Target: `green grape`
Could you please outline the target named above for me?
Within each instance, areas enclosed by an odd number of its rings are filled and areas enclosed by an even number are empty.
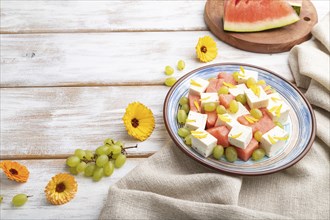
[[[115,160],[115,164],[114,164],[116,168],[119,168],[123,166],[126,161],[126,155],[122,154],[120,154]]]
[[[237,112],[239,108],[238,104],[236,100],[231,100],[229,104],[229,111],[232,113],[237,113]]]
[[[257,119],[261,119],[263,116],[262,112],[258,109],[256,108],[254,108],[250,110],[250,114],[255,118]]]
[[[178,134],[179,136],[184,138],[188,136],[190,133],[190,131],[186,128],[181,128],[179,129],[178,130]]]
[[[106,147],[105,154],[105,155],[109,155],[112,151],[113,148],[111,147],[114,145],[110,146],[109,145]]]
[[[86,167],[84,171],[84,175],[87,177],[91,177],[93,174],[96,167],[97,166],[93,163],[89,163]]]
[[[95,153],[100,156],[101,155],[107,154],[106,153],[108,146],[106,146],[102,145],[104,146],[100,146],[96,149]]]
[[[235,72],[234,71],[233,76],[234,79],[237,83],[239,79],[239,72]]]
[[[227,112],[226,108],[222,105],[218,105],[216,109],[217,114],[223,114],[227,113]]]
[[[93,156],[94,158],[94,153],[93,152],[89,150],[85,150],[85,158],[88,160],[92,160]]]
[[[119,154],[114,154],[112,155],[112,159],[116,159],[121,153],[117,153]]]
[[[221,94],[228,94],[229,92],[229,90],[227,86],[221,86],[219,90],[218,91],[219,96]]]
[[[85,151],[81,149],[76,149],[74,153],[75,156],[79,157],[79,159],[83,159],[86,155]]]
[[[259,149],[254,150],[252,154],[252,159],[256,161],[259,160],[261,160],[265,155],[265,150],[261,148],[257,148]]]
[[[113,154],[117,154],[121,152],[122,150],[122,148],[118,145],[113,145],[112,148],[112,152]]]
[[[3,200],[3,196],[1,195],[0,195],[0,202],[1,204]]]
[[[208,112],[211,112],[216,110],[217,104],[216,104],[212,102],[210,103],[205,103],[204,106],[204,110]]]
[[[66,163],[69,167],[76,167],[80,162],[80,161],[79,157],[75,156],[71,156],[67,158]]]
[[[225,156],[228,162],[233,162],[237,160],[237,152],[235,148],[231,146],[227,147],[225,149]]]
[[[180,109],[183,110],[188,114],[190,110],[190,108],[188,104],[183,104]]]
[[[282,125],[283,124],[277,121],[275,121],[274,124],[283,129],[284,129],[284,126]]]
[[[104,144],[113,145],[114,144],[114,140],[110,138],[108,138],[104,140]]]
[[[218,160],[221,158],[224,153],[224,149],[222,145],[216,145],[213,150],[213,157]]]
[[[83,162],[80,162],[76,168],[77,172],[79,172],[79,173],[84,171],[87,165],[86,163],[82,161]]]
[[[176,79],[175,77],[169,77],[165,79],[165,85],[169,87],[173,86],[177,80]]]
[[[190,134],[184,138],[186,139],[184,140],[186,145],[191,146],[192,144],[192,135]]]
[[[103,171],[105,176],[111,176],[114,170],[114,166],[112,162],[110,161],[108,161],[103,167]]]
[[[74,175],[77,175],[78,174],[77,167],[70,167],[69,170],[70,173]]]
[[[19,194],[15,195],[12,199],[12,204],[17,207],[24,205],[27,201],[28,200],[28,196],[25,194]]]
[[[237,101],[244,105],[245,105],[247,101],[246,96],[245,94],[240,94],[236,96],[235,99]]]
[[[103,177],[104,171],[102,167],[96,167],[93,174],[92,178],[94,181],[98,181]]]
[[[183,110],[178,110],[178,114],[177,117],[178,121],[180,124],[184,124],[186,122],[187,116],[186,112]]]
[[[165,74],[168,75],[172,75],[174,73],[174,69],[172,67],[168,66],[166,66],[165,69]]]
[[[251,77],[247,79],[246,84],[248,88],[250,88],[256,85],[256,80],[253,78]]]
[[[254,133],[254,137],[259,143],[261,141],[262,135],[263,135],[261,131],[257,131]]]
[[[109,159],[107,155],[100,155],[96,160],[96,165],[99,167],[103,167],[105,163],[109,161]]]
[[[115,145],[117,145],[121,147],[124,147],[124,143],[121,141],[117,141],[116,143],[115,141]]]
[[[177,66],[178,70],[180,70],[180,71],[184,69],[185,67],[185,62],[183,60],[179,60]]]
[[[179,103],[181,105],[188,104],[188,100],[189,102],[188,98],[183,96],[183,97],[180,98]]]

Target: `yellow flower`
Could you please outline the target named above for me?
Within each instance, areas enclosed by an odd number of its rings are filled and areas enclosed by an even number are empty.
[[[19,182],[25,182],[27,181],[29,177],[29,173],[28,169],[24,166],[16,162],[8,161],[4,161],[0,162],[0,168],[3,169],[4,172],[8,178],[9,179]]]
[[[210,36],[206,36],[202,38],[199,38],[199,40],[196,46],[196,53],[199,60],[203,62],[207,62],[211,61],[216,58],[217,54],[217,48],[216,43]]]
[[[129,104],[123,117],[123,121],[127,131],[129,135],[141,141],[145,140],[150,136],[154,129],[155,125],[155,120],[153,114],[151,110],[141,103],[137,102],[134,102]]]
[[[60,173],[54,176],[53,176],[51,180],[50,180],[45,188],[45,192],[47,200],[51,203],[55,205],[59,205],[64,204],[68,202],[72,199],[74,198],[75,194],[77,191],[77,183],[74,177],[71,175],[64,173]]]

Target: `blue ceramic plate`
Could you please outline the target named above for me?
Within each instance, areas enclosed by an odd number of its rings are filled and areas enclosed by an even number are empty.
[[[272,173],[282,170],[291,166],[304,157],[310,148],[315,138],[315,118],[311,106],[301,92],[292,84],[273,72],[260,67],[246,64],[234,63],[222,63],[218,64],[210,65],[195,70],[187,74],[175,83],[168,93],[164,103],[163,116],[167,130],[172,139],[181,150],[189,156],[204,165],[224,172],[245,175],[260,175]],[[215,160],[212,156],[205,158],[193,149],[185,144],[182,138],[178,136],[177,132],[180,127],[177,121],[177,112],[179,108],[179,101],[182,96],[187,96],[190,84],[190,80],[199,77],[199,78],[208,79],[217,76],[219,72],[223,72],[232,73],[239,70],[241,65],[247,70],[253,70],[259,72],[259,79],[263,79],[269,85],[277,91],[291,108],[288,121],[283,127],[289,134],[289,138],[286,142],[285,146],[271,158],[265,156],[262,160],[258,161],[249,160],[245,162],[240,160],[233,163],[227,162],[223,156],[220,160]]]

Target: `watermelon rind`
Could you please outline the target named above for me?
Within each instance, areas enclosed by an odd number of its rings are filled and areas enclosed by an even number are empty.
[[[287,0],[287,1],[292,7],[296,12],[298,16],[299,15],[300,15],[302,4],[302,0]]]
[[[238,22],[240,23],[234,22],[225,22],[224,25],[224,30],[228,31],[237,32],[250,32],[263,31],[265,30],[277,28],[285,26],[292,24],[296,22],[301,19],[296,15],[298,14],[294,14],[275,20],[271,20],[253,23],[253,24],[246,22]]]

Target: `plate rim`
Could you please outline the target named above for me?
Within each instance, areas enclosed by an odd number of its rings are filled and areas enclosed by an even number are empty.
[[[172,140],[179,149],[189,157],[193,159],[198,162],[204,166],[212,169],[217,171],[229,174],[235,174],[245,176],[258,176],[262,175],[271,174],[288,168],[292,166],[302,159],[310,150],[315,140],[316,134],[316,124],[315,115],[311,105],[303,93],[299,90],[297,86],[287,80],[283,77],[276,73],[270,70],[256,65],[243,63],[233,62],[221,62],[207,65],[194,69],[183,76],[174,84],[168,92],[165,98],[163,105],[163,118],[166,129]],[[267,72],[279,78],[290,85],[295,91],[299,94],[306,104],[309,112],[311,116],[311,124],[312,128],[311,135],[307,144],[304,149],[299,155],[289,162],[281,166],[271,170],[257,172],[231,171],[225,170],[220,167],[213,166],[205,163],[202,159],[194,155],[180,144],[174,137],[175,136],[174,132],[170,129],[168,120],[167,116],[168,110],[167,106],[169,102],[169,98],[179,83],[180,83],[190,76],[202,70],[218,66],[225,66],[230,65],[245,66],[254,68],[262,70]]]

